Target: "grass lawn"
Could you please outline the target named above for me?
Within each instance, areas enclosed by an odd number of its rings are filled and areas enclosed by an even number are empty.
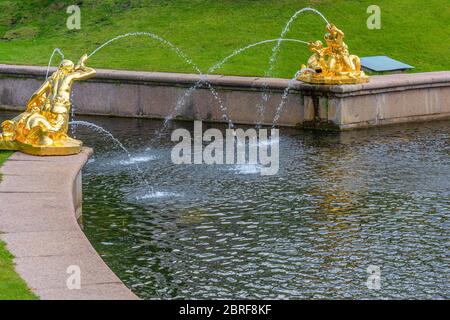
[[[417,67],[414,72],[444,70],[450,69],[448,36],[450,32],[450,7],[445,0],[377,0],[376,4],[381,7],[381,30],[368,30],[366,23],[368,16],[366,12],[368,6],[375,3],[371,0],[173,0],[126,0],[85,0],[81,1],[65,0],[24,0],[20,1],[0,0],[0,38],[0,63],[46,65],[53,48],[60,47],[67,57],[74,60],[86,52],[90,52],[112,37],[129,32],[144,31],[156,33],[182,49],[205,72],[212,65],[239,48],[261,40],[278,38],[285,24],[298,9],[308,6],[319,9],[332,22],[345,31],[350,52],[360,56],[387,55]],[[154,40],[146,38],[121,39],[92,57],[91,65],[98,68],[180,72],[193,72],[192,68],[173,53]],[[215,73],[259,76],[265,73],[273,44],[267,44],[251,49],[232,59]],[[284,43],[273,76],[291,78],[310,54],[304,44]],[[319,16],[306,12],[296,20],[287,36],[308,41],[322,39],[325,32],[325,25]],[[75,3],[81,4],[81,31],[71,31],[66,28],[66,8]]]
[[[11,151],[0,151],[0,168],[6,160],[12,153]],[[1,174],[1,170],[0,172],[0,183],[2,178]]]
[[[13,258],[11,254],[6,250],[5,245],[1,240],[0,242],[0,300],[26,300],[37,299],[37,297],[30,291],[25,283],[17,274],[14,270]],[[11,152],[0,151],[0,167],[6,159],[11,155]],[[1,181],[1,174],[0,179]]]
[[[0,166],[4,163],[7,158],[13,153],[9,151],[0,151]]]

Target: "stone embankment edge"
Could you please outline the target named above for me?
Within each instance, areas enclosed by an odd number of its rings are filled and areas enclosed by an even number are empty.
[[[78,224],[77,219],[81,213],[81,171],[93,151],[85,147],[79,155],[60,157],[35,157],[16,152],[2,166],[3,180],[0,184],[0,237],[7,245],[7,249],[15,256],[16,271],[25,281],[33,292],[44,300],[135,300],[139,298],[127,288],[105,263],[90,243]],[[77,278],[79,274],[81,287],[77,288]]]
[[[252,125],[256,123],[272,126],[275,118],[277,126],[282,126],[323,130],[346,130],[412,122],[450,119],[450,71],[445,71],[421,73],[372,76],[369,83],[350,85],[312,85],[298,81],[284,79],[215,75],[206,75],[97,69],[98,73],[94,78],[76,83],[73,98],[73,104],[76,115],[87,115],[129,117],[158,119],[197,120],[228,123],[230,118],[234,124]],[[29,98],[42,83],[47,71],[47,67],[7,65],[0,65],[0,110],[22,111]]]

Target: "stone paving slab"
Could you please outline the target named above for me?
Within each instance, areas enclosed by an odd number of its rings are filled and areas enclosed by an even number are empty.
[[[46,231],[42,232],[19,232],[0,235],[1,239],[9,244],[8,247],[11,253],[17,258],[30,257],[75,255],[87,253],[96,253],[84,235],[77,231]]]
[[[56,300],[65,299],[75,299],[79,300],[90,299],[139,299],[120,280],[103,261],[92,246],[76,222],[75,209],[81,206],[81,196],[77,190],[76,185],[80,171],[92,153],[91,149],[85,148],[79,155],[64,157],[37,157],[16,153],[12,155],[1,170],[4,174],[0,187],[0,238],[7,244],[7,248],[15,257],[16,270],[34,292],[42,299]],[[71,266],[78,266],[81,273],[81,290],[72,290],[68,288],[67,281],[70,276],[67,269]]]
[[[44,289],[40,290],[40,295],[41,299],[48,300],[79,300],[81,296],[85,300],[135,300],[136,298],[134,294],[130,291],[128,289],[124,289],[123,285],[115,283],[108,284],[104,284],[88,285],[82,286],[81,290],[68,290],[56,288],[48,289]],[[55,299],[56,296],[59,299]]]
[[[81,286],[91,284],[117,283],[121,283],[118,277],[112,272],[105,272],[107,267],[101,258],[95,253],[90,253],[76,254],[74,255],[65,255],[43,256],[16,258],[15,261],[17,265],[16,270],[26,281],[29,286],[35,290],[38,295],[40,290],[52,288],[68,289],[66,284],[69,277],[68,268],[72,266],[76,266],[80,268],[81,274]]]
[[[0,185],[0,193],[4,192],[15,193],[58,193],[65,192],[67,188],[70,188],[71,186],[64,183],[66,178],[65,179],[65,175],[52,175],[46,176],[43,180],[43,176],[30,175],[26,174],[27,175],[3,175],[3,179]]]
[[[68,201],[61,201],[60,197],[54,194],[26,193],[0,193],[0,232],[10,233],[19,232],[65,231],[75,230],[78,227],[75,220],[70,216],[62,213],[73,210],[73,204]]]
[[[16,160],[14,161],[8,161],[2,166],[1,171],[3,176],[8,175],[22,175],[26,174],[32,176],[41,176],[44,174],[52,176],[66,174],[68,169],[67,166],[55,166],[54,162],[41,161],[21,160]],[[30,166],[32,166],[34,170],[30,170]]]

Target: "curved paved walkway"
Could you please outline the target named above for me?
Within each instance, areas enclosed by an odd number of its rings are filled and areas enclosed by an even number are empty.
[[[138,299],[120,280],[101,259],[79,227],[76,217],[81,213],[81,176],[80,171],[92,153],[92,149],[84,148],[80,155],[64,157],[35,157],[17,153],[11,156],[1,169],[4,178],[0,185],[0,238],[6,242],[8,250],[15,256],[16,270],[34,292],[42,299]],[[81,273],[81,289],[68,289],[67,280],[72,275],[68,273],[69,266],[78,266]]]

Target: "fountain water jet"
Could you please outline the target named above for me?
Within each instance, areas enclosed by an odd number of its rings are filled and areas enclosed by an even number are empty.
[[[160,134],[165,131],[169,123],[179,112],[186,102],[188,97],[192,95],[193,92],[205,84],[207,86],[215,100],[217,100],[224,119],[228,122],[230,128],[235,127],[229,116],[227,107],[225,106],[217,92],[207,79],[207,75],[203,74],[198,66],[180,49],[167,40],[155,34],[147,32],[136,32],[132,33],[129,33],[118,36],[107,41],[87,56],[91,57],[105,47],[114,42],[124,38],[136,36],[146,36],[156,40],[167,46],[177,54],[181,58],[193,68],[196,72],[200,74],[201,79],[198,81],[181,96],[176,105],[173,112],[165,118],[163,126],[160,131]],[[275,39],[265,40],[248,45],[233,52],[233,53],[226,57],[218,63],[208,69],[207,73],[210,74],[224,65],[228,60],[241,53],[249,49],[259,45],[272,42],[276,42],[279,44],[284,41],[287,42],[295,42],[305,44],[309,43],[305,41],[296,39],[286,39],[279,38]]]
[[[129,33],[118,36],[107,41],[92,52],[88,56],[88,58],[93,56],[99,51],[110,44],[118,40],[129,37],[144,36],[154,39],[167,46],[177,54],[181,58],[195,70],[200,76],[204,76],[200,69],[184,52],[169,41],[155,34],[147,32],[132,32],[134,33]],[[222,102],[218,94],[210,84],[205,80],[204,80],[213,96],[218,102],[221,110],[225,118],[230,122],[230,126],[232,126],[231,120],[229,120],[227,113],[227,109]],[[171,121],[169,119],[167,122]]]
[[[101,133],[105,135],[112,140],[114,144],[115,144],[126,153],[129,158],[131,158],[131,154],[128,150],[118,139],[114,137],[114,135],[102,127],[93,123],[86,121],[71,121],[69,124],[76,127],[79,126],[84,126],[94,130],[95,131],[99,133]]]
[[[317,10],[312,8],[304,8],[297,11],[289,20],[282,31],[279,38],[260,41],[234,51],[234,52],[218,63],[208,69],[207,73],[210,74],[221,67],[230,59],[239,54],[249,49],[262,44],[276,42],[276,44],[272,49],[272,54],[269,61],[269,69],[265,72],[266,76],[270,76],[273,70],[280,47],[282,42],[296,42],[308,45],[310,43],[305,41],[296,39],[286,39],[284,38],[293,23],[301,13],[309,11],[319,15],[329,26],[329,22],[323,14]],[[162,131],[166,129],[168,124],[176,115],[186,103],[188,97],[196,90],[201,87],[203,83],[208,81],[205,79],[199,79],[192,87],[187,90],[183,96],[179,99],[173,112],[165,119]],[[261,118],[264,114],[265,104],[269,99],[269,95],[267,92],[267,83],[263,83],[263,87],[265,91],[263,94],[263,104],[257,107]],[[283,94],[282,102],[287,98],[288,92]],[[282,109],[284,105],[281,105],[280,109]],[[229,123],[233,124],[230,119]]]
[[[132,32],[134,33],[129,33],[118,36],[107,41],[103,44],[95,49],[93,52],[88,55],[88,59],[93,56],[105,47],[116,41],[126,38],[131,37],[146,36],[158,41],[163,44],[167,46],[172,50],[198,73],[200,74],[202,73],[198,66],[180,49],[173,44],[169,41],[155,34],[148,32]]]
[[[153,188],[145,177],[144,172],[136,162],[132,161],[132,156],[128,149],[111,133],[107,130],[100,126],[90,122],[86,121],[72,121],[68,124],[75,126],[84,126],[94,130],[95,131],[103,134],[113,141],[113,143],[119,147],[126,154],[130,161],[130,164],[134,164],[138,172],[141,179],[145,184],[151,191],[151,193],[155,193]]]
[[[114,42],[127,37],[144,36],[149,37],[158,41],[167,46],[172,50],[195,70],[201,75],[201,79],[185,92],[185,94],[178,100],[173,113],[166,117],[163,127],[161,131],[165,130],[168,124],[185,104],[188,97],[197,89],[205,83],[213,96],[219,103],[224,119],[228,121],[230,128],[234,127],[233,123],[228,114],[228,109],[222,102],[220,97],[206,77],[201,71],[199,67],[180,49],[170,42],[155,34],[147,32],[134,32],[117,36],[107,41],[98,47],[87,56],[91,57],[104,48]],[[312,8],[303,8],[295,13],[290,19],[282,31],[280,38],[260,41],[236,50],[221,61],[208,69],[208,74],[213,72],[223,66],[228,60],[241,53],[249,49],[259,45],[272,42],[277,42],[272,50],[272,54],[269,65],[269,69],[265,74],[271,74],[280,47],[282,42],[295,42],[305,44],[309,43],[305,41],[296,39],[285,39],[284,37],[289,30],[292,24],[302,12],[310,11],[315,13],[322,17],[325,22],[329,24],[325,16],[318,11]],[[292,84],[293,80],[291,80],[284,92],[281,101],[274,118],[273,125],[275,125],[280,115]],[[52,55],[51,59],[56,52],[63,54],[59,49],[55,49]],[[264,113],[264,105],[260,108],[260,113]],[[72,121],[74,117],[75,107],[72,110]],[[267,100],[268,96],[266,92]]]
[[[270,57],[269,64],[269,68],[267,72],[268,77],[272,73],[276,60],[281,44],[282,40],[290,29],[292,24],[302,12],[312,12],[320,16],[326,23],[327,25],[331,24],[329,22],[323,14],[319,11],[313,8],[311,8],[307,7],[299,10],[292,16],[285,26],[280,35],[279,40],[272,50],[272,56]]]
[[[272,128],[275,128],[284,108],[288,95],[289,97],[290,90],[295,83],[297,82],[297,78],[301,75],[306,71],[314,72],[316,71],[310,68],[303,68],[297,72],[293,78],[289,80],[287,87],[284,90],[281,99],[280,103],[277,108],[275,114],[272,124]]]
[[[49,59],[49,60],[46,73],[46,77],[44,78],[48,79],[50,69],[53,58],[56,53],[58,53],[60,55],[61,59],[61,61],[65,59],[64,55],[60,49],[59,48],[55,48],[52,53]]]
[[[208,69],[208,74],[212,73],[223,66],[227,61],[236,56],[247,50],[260,45],[268,43],[281,41],[284,42],[293,42],[306,44],[307,46],[308,42],[302,40],[294,39],[282,39],[279,38],[275,39],[270,39],[257,42],[246,46],[234,51],[234,52],[226,57],[225,58]],[[168,124],[176,115],[186,103],[188,97],[190,97],[194,91],[198,89],[205,83],[210,86],[211,86],[205,77],[199,80],[185,92],[184,95],[178,100],[173,112],[168,116],[165,119],[163,127],[160,132],[163,132],[167,128]],[[232,120],[228,117],[229,126],[230,128],[234,127]],[[223,106],[223,104],[220,105]]]
[[[277,39],[273,39],[265,40],[248,45],[247,46],[234,51],[234,52],[221,61],[210,68],[208,69],[208,73],[211,73],[220,68],[226,62],[230,59],[239,54],[249,49],[259,45],[274,42],[295,42],[304,44],[308,45],[308,42],[302,40],[294,39],[289,39],[275,38]]]
[[[327,26],[331,24],[329,22],[326,18],[321,12],[313,8],[306,7],[308,8],[303,8],[299,10],[295,13],[291,17],[283,29],[280,35],[279,40],[284,39],[285,35],[290,31],[291,26],[295,21],[299,15],[305,12],[312,12],[318,15],[325,21]],[[272,54],[269,60],[269,67],[265,74],[265,77],[270,77],[273,71],[282,41],[278,41],[272,49]],[[262,96],[262,103],[257,107],[259,114],[261,120],[264,115],[265,105],[269,99],[270,94],[267,90],[267,83],[263,83],[264,92]],[[257,126],[259,123],[257,121]]]

